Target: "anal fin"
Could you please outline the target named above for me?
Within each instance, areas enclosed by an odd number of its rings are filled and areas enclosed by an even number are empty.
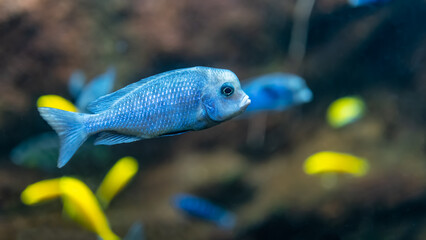
[[[142,139],[141,137],[126,135],[121,134],[112,132],[101,132],[94,142],[95,145],[112,145],[124,143],[128,143],[140,140]]]

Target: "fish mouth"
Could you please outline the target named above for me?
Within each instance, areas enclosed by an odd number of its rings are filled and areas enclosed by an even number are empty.
[[[240,104],[240,106],[239,106],[242,111],[245,111],[247,107],[248,107],[251,102],[251,100],[250,100],[248,95],[245,95]]]

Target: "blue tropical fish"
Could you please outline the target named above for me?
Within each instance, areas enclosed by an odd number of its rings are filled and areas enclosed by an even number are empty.
[[[74,113],[52,108],[42,107],[38,108],[41,115],[52,127],[58,134],[61,142],[61,146],[58,163],[58,167],[64,166],[89,136],[99,133],[98,137],[95,141],[95,145],[110,145],[133,142],[143,139],[174,135],[189,131],[199,130],[211,127],[230,119],[242,113],[250,103],[250,99],[242,90],[237,76],[229,70],[204,67],[195,67],[166,72],[139,81],[98,99],[92,102],[87,109],[95,114]]]
[[[208,201],[198,197],[192,195],[186,194],[178,194],[173,197],[172,204],[175,208],[181,211],[190,216],[199,218],[208,221],[215,223],[217,226],[225,228],[230,229],[234,227],[236,222],[236,218],[234,214]]]
[[[143,227],[142,223],[138,222],[135,222],[131,227],[128,232],[126,236],[122,239],[125,240],[143,240],[145,239],[144,234]]]
[[[87,112],[87,106],[93,101],[109,93],[113,90],[114,81],[116,76],[115,68],[110,67],[106,72],[96,77],[87,84],[84,87],[76,99],[76,106],[83,112]]]
[[[86,77],[83,72],[84,71],[79,70],[75,70],[71,75],[69,79],[68,86],[69,92],[71,96],[75,99],[77,99],[79,95],[80,95],[84,87],[86,81]]]
[[[353,7],[358,7],[370,4],[385,3],[390,1],[392,0],[348,0],[349,4]]]
[[[10,157],[13,163],[20,166],[24,166],[30,168],[37,168],[47,172],[50,172],[56,170],[56,159],[58,158],[59,140],[57,135],[53,132],[48,132],[30,138],[22,142],[13,149],[10,154]]]
[[[29,168],[43,170],[41,171],[52,173],[58,173],[57,162],[59,154],[60,144],[59,139],[56,133],[52,131],[36,135],[24,140],[15,147],[14,147],[10,153],[10,158],[13,163],[19,166]],[[109,149],[104,147],[102,148],[92,148],[89,143],[83,145],[77,155],[76,158],[83,158],[92,159],[92,162],[81,161],[74,165],[73,166],[73,170],[96,166],[96,167],[100,168],[104,167],[106,163],[116,160]]]
[[[243,91],[247,93],[251,100],[251,105],[247,108],[246,113],[265,111],[281,111],[293,106],[311,101],[312,97],[312,93],[302,78],[296,75],[283,73],[272,73],[250,79],[243,86]]]

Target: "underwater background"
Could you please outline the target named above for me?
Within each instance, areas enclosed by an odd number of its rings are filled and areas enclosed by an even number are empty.
[[[52,0],[0,0],[0,239],[98,239],[95,234],[66,217],[59,199],[29,207],[21,201],[21,194],[28,185],[43,180],[66,176],[78,178],[94,191],[116,161],[125,156],[131,156],[138,160],[140,170],[104,211],[112,230],[123,238],[135,222],[141,222],[143,230],[143,239],[236,239],[240,240],[277,239],[426,239],[426,29],[426,0],[379,1],[358,6],[345,0],[207,0],[203,1],[127,0],[56,1]],[[230,69],[237,75],[243,86],[253,77],[276,72],[296,74],[305,80],[313,95],[311,101],[280,111],[271,111],[236,118],[209,129],[173,136],[111,146],[92,146],[93,140],[88,141],[64,168],[56,168],[58,142],[39,138],[28,143],[25,152],[19,151],[22,160],[15,160],[17,146],[41,134],[53,134],[52,128],[39,116],[36,103],[41,95],[54,94],[75,101],[69,88],[69,77],[79,69],[91,80],[111,68],[115,69],[114,91],[148,76],[171,70],[194,66],[205,66]],[[226,228],[200,216],[187,217],[173,199],[180,194],[191,194],[219,206],[235,216],[235,224]],[[323,151],[346,153],[369,165],[365,173],[342,170],[313,174],[306,170],[305,163],[310,156]],[[354,97],[362,101],[364,111],[345,126],[334,127],[326,117],[331,102],[343,97]],[[338,165],[348,160],[344,156]]]

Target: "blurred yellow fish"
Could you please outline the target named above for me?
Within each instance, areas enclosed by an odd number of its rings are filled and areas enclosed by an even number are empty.
[[[365,107],[365,103],[361,98],[357,97],[343,97],[332,102],[328,108],[327,113],[327,120],[330,125],[335,128],[340,128],[359,119],[364,115]]]
[[[64,208],[64,210],[69,217],[89,230],[93,231],[104,240],[116,240],[120,238],[113,233],[109,226],[107,219],[92,191],[81,181],[77,179],[69,177],[64,177],[55,179],[45,180],[30,185],[21,193],[21,199],[24,204],[31,205],[55,198],[62,197]]]
[[[78,110],[76,106],[72,103],[66,99],[60,96],[56,95],[44,95],[40,97],[39,97],[37,101],[37,106],[38,108],[43,107],[47,107],[52,108],[59,109],[71,112],[78,112]]]
[[[60,180],[59,178],[55,179],[45,180],[29,185],[21,194],[21,199],[24,204],[28,205],[32,205],[52,199],[60,197],[61,193],[59,184]]]
[[[68,177],[63,177],[60,182],[60,186],[64,203],[64,210],[71,218],[97,234],[104,240],[112,240],[121,239],[113,233],[109,226],[107,219],[102,210],[97,200],[90,189],[81,181],[77,179]]]
[[[97,196],[102,206],[105,208],[109,205],[110,201],[124,188],[135,175],[138,170],[138,162],[132,157],[123,157],[113,166],[107,174],[103,181],[100,185],[96,193],[96,197]]]
[[[310,175],[317,174],[335,172],[348,173],[358,177],[363,176],[368,172],[369,168],[369,164],[365,159],[361,158],[348,154],[342,153],[325,151],[314,154],[307,158],[304,165],[304,172]]]

